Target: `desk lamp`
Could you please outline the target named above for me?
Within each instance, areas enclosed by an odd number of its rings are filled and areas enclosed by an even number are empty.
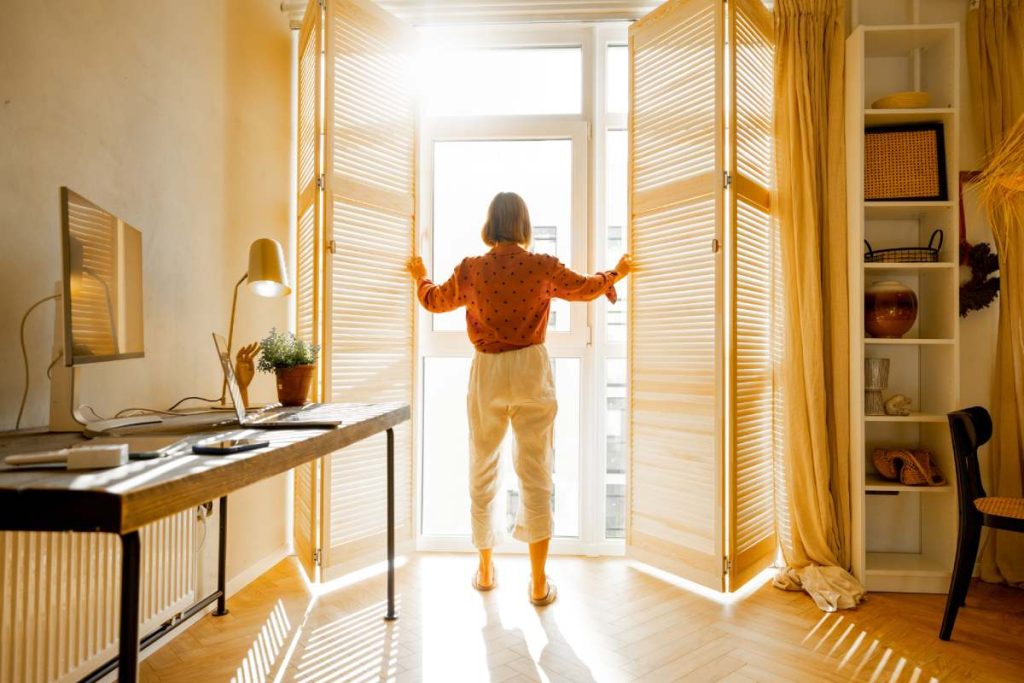
[[[228,334],[227,349],[229,357],[232,349],[233,333],[239,287],[247,280],[249,289],[256,295],[269,298],[286,296],[291,293],[282,247],[275,239],[261,238],[252,242],[250,246],[248,271],[239,279],[234,288]],[[226,379],[222,388],[221,403],[225,403],[226,391]]]

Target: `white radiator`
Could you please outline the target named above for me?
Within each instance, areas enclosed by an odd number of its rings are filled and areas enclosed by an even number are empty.
[[[77,533],[0,532],[0,683],[28,683],[77,680],[116,655],[120,597],[120,540],[113,534]],[[143,635],[195,601],[196,583],[195,512],[190,510],[145,527],[140,533],[142,550],[140,624]]]

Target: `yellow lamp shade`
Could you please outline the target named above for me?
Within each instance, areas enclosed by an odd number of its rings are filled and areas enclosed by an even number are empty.
[[[251,243],[249,254],[248,286],[253,293],[265,297],[279,297],[288,295],[291,291],[288,281],[287,270],[281,245],[275,240],[267,238],[260,238]]]

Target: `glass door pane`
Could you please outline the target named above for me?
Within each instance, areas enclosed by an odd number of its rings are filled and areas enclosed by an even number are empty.
[[[448,278],[463,257],[482,254],[488,250],[480,235],[490,201],[499,191],[516,191],[528,204],[534,233],[533,251],[553,254],[568,265],[572,262],[573,147],[571,138],[546,140],[502,140],[436,141],[433,147],[433,187],[432,278],[439,283]],[[569,303],[556,299],[551,306],[548,330],[561,332],[570,331]],[[433,331],[461,331],[465,329],[465,313],[462,309],[445,314],[433,315]]]
[[[469,443],[466,409],[466,393],[471,363],[471,358],[427,357],[424,364],[424,381],[422,533],[426,535],[468,536],[470,532],[470,500],[468,491]],[[580,383],[581,363],[579,358],[557,358],[552,360],[559,406],[554,429],[554,535],[560,537],[577,537],[579,533],[580,488],[579,483],[580,448]],[[510,428],[502,447],[501,484],[498,495],[497,520],[509,532],[514,522],[519,496],[519,486],[513,465],[514,439]]]

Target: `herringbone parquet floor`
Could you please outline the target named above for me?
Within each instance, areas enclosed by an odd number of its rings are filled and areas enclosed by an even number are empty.
[[[469,587],[473,558],[466,555],[415,554],[397,572],[401,619],[391,625],[384,622],[384,579],[380,573],[345,578],[311,594],[292,559],[284,561],[229,601],[230,614],[220,618],[206,617],[142,663],[143,681],[319,682],[324,681],[517,681],[905,681],[1024,681],[1024,591],[976,583],[960,617],[953,643],[943,643],[935,637],[945,596],[874,594],[858,610],[824,616],[804,594],[783,592],[766,585],[737,601],[702,593],[626,560],[552,557],[550,573],[559,586],[560,599],[550,607],[537,610],[526,601],[528,566],[525,557],[498,557],[498,589],[481,595]]]

